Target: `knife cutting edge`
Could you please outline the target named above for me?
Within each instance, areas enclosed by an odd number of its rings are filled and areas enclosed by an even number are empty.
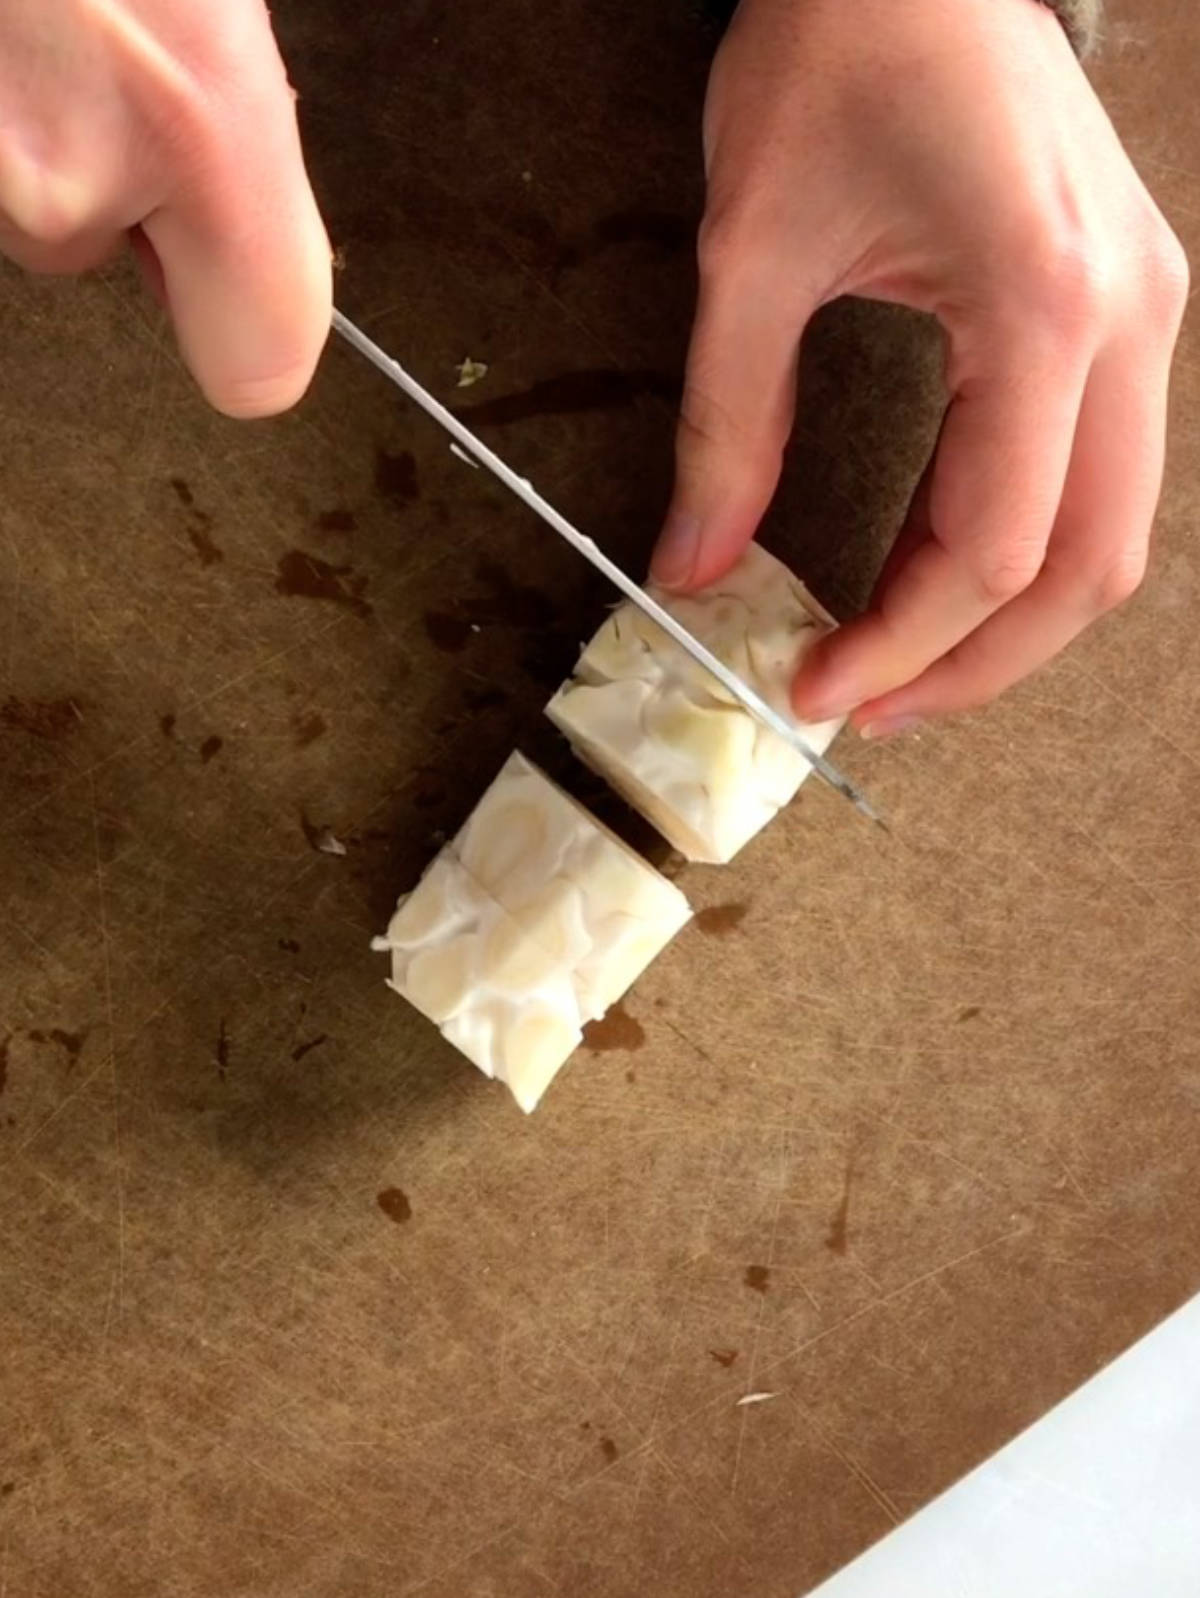
[[[799,753],[817,774],[875,824],[885,825],[869,801],[831,762],[811,748],[800,732],[690,632],[671,613],[624,572],[598,546],[550,505],[533,487],[529,480],[518,475],[426,390],[399,364],[335,307],[332,321],[333,329],[448,432],[478,463],[483,465],[612,582],[611,583],[714,677],[751,715]]]

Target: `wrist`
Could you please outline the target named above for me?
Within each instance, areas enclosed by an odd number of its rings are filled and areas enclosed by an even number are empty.
[[[1099,39],[1104,0],[1038,0],[1057,15],[1078,55],[1086,57],[1096,46]],[[729,22],[737,6],[737,0],[704,0],[704,8],[723,25]]]

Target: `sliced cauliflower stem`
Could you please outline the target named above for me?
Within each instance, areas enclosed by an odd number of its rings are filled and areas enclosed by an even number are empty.
[[[812,769],[805,758],[743,710],[725,689],[654,623],[628,602],[616,608],[583,652],[573,674],[548,704],[547,714],[583,758],[690,860],[725,864],[789,802]],[[658,591],[654,595],[691,632],[777,710],[791,718],[789,686],[802,656],[836,623],[783,564],[754,543],[722,580],[697,595],[680,596]],[[842,725],[840,720],[798,727],[815,752],[824,753]]]
[[[373,946],[392,955],[391,986],[440,1028],[444,1036],[484,1073],[507,1083],[522,1109],[530,1112],[582,1038],[583,1024],[604,1014],[689,919],[691,912],[684,895],[605,829],[520,754],[512,755],[461,831],[439,854],[415,889],[401,900],[384,937]]]

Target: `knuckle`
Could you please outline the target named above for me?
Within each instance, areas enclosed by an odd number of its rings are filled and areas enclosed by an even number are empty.
[[[689,380],[682,396],[678,422],[683,447],[693,447],[709,452],[719,449],[726,451],[736,449],[742,454],[758,453],[762,448],[762,436],[745,420],[695,382]]]
[[[1040,545],[1030,542],[1004,545],[991,552],[981,553],[975,564],[975,579],[981,596],[990,603],[998,605],[1013,599],[1028,589],[1037,577],[1043,563],[1044,553]]]
[[[1040,316],[1076,334],[1088,333],[1104,321],[1115,294],[1116,276],[1112,252],[1098,235],[1077,216],[1044,210],[1026,218],[1017,226],[1010,241],[1012,257],[1023,262],[1022,286],[1025,312]]]
[[[36,244],[58,250],[69,246],[86,230],[93,211],[84,183],[63,174],[45,172],[23,185],[24,193],[6,197],[6,208],[17,229]]]
[[[178,71],[155,85],[153,94],[148,94],[143,107],[147,128],[151,130],[158,163],[171,175],[174,183],[185,188],[201,184],[219,174],[223,166],[236,170],[245,164],[248,145],[235,137],[236,107],[227,111],[197,73]]]
[[[1080,334],[1102,326],[1112,297],[1113,275],[1104,253],[1091,240],[1076,237],[1055,239],[1037,262],[1035,291],[1039,304],[1060,324]]]
[[[708,198],[695,243],[701,285],[746,280],[760,276],[764,259],[774,255],[779,241],[779,200],[773,187],[760,171],[740,172],[735,183],[724,173],[710,178]]]
[[[1148,298],[1167,324],[1174,326],[1180,321],[1190,293],[1190,267],[1183,245],[1165,220],[1158,218],[1146,253],[1146,282]]]
[[[1145,576],[1147,565],[1147,550],[1140,546],[1132,546],[1117,559],[1098,570],[1091,579],[1090,587],[1096,609],[1101,612],[1113,610],[1127,601],[1136,593]]]
[[[722,211],[715,214],[706,214],[698,230],[696,250],[698,270],[702,284],[723,281],[729,276],[736,263],[744,254],[743,244],[744,226],[729,212]]]

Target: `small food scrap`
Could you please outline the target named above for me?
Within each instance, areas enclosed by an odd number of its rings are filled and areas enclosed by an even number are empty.
[[[763,1391],[746,1394],[736,1401],[735,1407],[743,1407],[767,1402],[780,1396],[778,1392],[767,1392]]]
[[[471,388],[486,376],[489,370],[488,364],[467,357],[455,367],[458,374],[457,388]]]
[[[318,852],[335,856],[345,856],[347,852],[346,845],[335,836],[330,827],[313,823],[303,811],[301,817],[301,827],[311,848]]]

